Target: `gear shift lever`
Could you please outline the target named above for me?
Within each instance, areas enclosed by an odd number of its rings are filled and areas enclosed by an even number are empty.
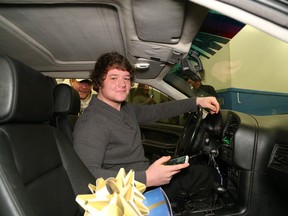
[[[212,149],[210,152],[209,157],[211,162],[213,162],[213,165],[215,169],[216,169],[220,179],[220,186],[219,184],[215,185],[215,189],[214,187],[215,192],[216,192],[214,197],[213,206],[215,206],[219,194],[223,194],[227,192],[227,190],[224,186],[223,179],[223,177],[220,170],[218,165],[216,161],[215,162],[215,157],[217,157],[219,153],[218,150]]]
[[[216,169],[218,174],[220,178],[220,186],[223,186],[223,177],[221,173],[218,165],[216,161],[215,162],[215,157],[217,157],[219,153],[218,150],[213,149],[210,151],[209,158],[210,156],[210,161],[214,162],[213,163],[214,168]]]

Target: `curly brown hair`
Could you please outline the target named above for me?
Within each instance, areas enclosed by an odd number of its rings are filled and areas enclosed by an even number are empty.
[[[94,69],[91,74],[90,77],[94,85],[93,88],[95,91],[98,91],[106,77],[108,71],[112,69],[117,69],[125,71],[127,71],[130,73],[131,83],[134,81],[134,72],[135,72],[134,68],[130,63],[127,58],[126,58],[122,55],[116,52],[110,52],[112,53],[107,53],[100,56],[97,61],[95,65]]]

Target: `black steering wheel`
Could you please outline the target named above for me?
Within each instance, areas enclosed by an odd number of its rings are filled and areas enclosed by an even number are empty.
[[[203,108],[199,106],[198,105],[197,112],[194,112],[190,113],[182,131],[181,135],[175,154],[177,156],[188,155],[192,155],[196,154],[200,152],[201,144],[201,142],[197,139],[197,135],[199,131],[201,125],[203,112]]]

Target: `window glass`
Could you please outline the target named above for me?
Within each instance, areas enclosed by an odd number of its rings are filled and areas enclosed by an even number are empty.
[[[217,93],[217,97],[222,109],[229,109],[255,115],[262,115],[281,114],[288,113],[288,85],[286,84],[288,77],[287,69],[288,65],[287,57],[288,55],[288,44],[261,31],[253,27],[246,25],[216,12],[210,11],[206,19],[192,43],[189,54],[196,53],[201,60],[204,70],[198,72],[201,78],[203,85],[209,85],[213,86]],[[165,76],[164,81],[170,84],[189,97],[191,97],[191,87],[187,83],[187,77],[181,69],[181,65],[178,64]]]
[[[146,84],[136,83],[135,83],[131,89],[130,92],[129,96],[127,97],[127,101],[132,103],[139,104],[147,104],[149,105],[161,103],[174,100],[172,98],[156,89]],[[162,119],[157,122],[159,123],[169,124],[176,125],[184,125],[184,121],[183,116],[185,115],[180,115],[182,116],[178,116],[166,119]]]

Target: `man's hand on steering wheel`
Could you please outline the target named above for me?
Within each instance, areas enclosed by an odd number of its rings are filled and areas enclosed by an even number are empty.
[[[210,113],[213,114],[218,113],[220,109],[220,106],[216,98],[214,97],[197,97],[196,99],[196,103],[197,105],[209,110]]]

